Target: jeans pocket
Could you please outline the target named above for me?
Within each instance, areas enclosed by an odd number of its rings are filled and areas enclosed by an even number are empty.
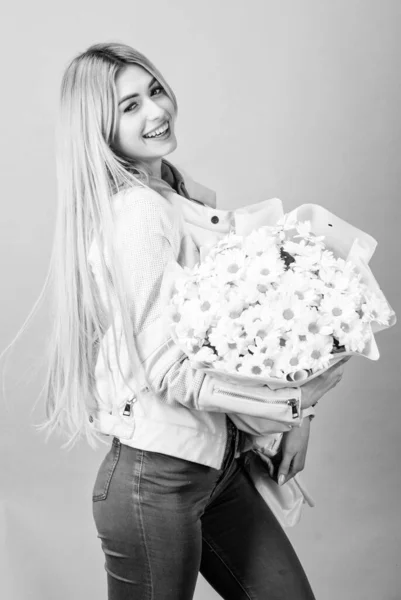
[[[117,465],[119,459],[121,447],[121,443],[118,438],[114,437],[113,441],[110,449],[103,460],[99,468],[92,494],[92,501],[94,502],[106,499],[113,474]]]

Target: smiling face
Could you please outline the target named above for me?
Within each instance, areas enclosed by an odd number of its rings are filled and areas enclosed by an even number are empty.
[[[114,148],[125,157],[146,163],[152,170],[152,174],[160,177],[161,161],[162,157],[174,151],[177,145],[174,129],[176,115],[173,103],[159,82],[147,71],[138,65],[128,65],[119,72],[116,78],[116,86],[118,102],[118,117],[115,137],[113,141]],[[167,131],[163,132],[167,123],[168,125]]]

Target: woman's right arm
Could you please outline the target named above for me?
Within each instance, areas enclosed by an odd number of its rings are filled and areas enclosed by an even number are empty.
[[[191,409],[227,413],[237,413],[271,420],[293,426],[299,425],[302,420],[302,409],[311,405],[311,399],[306,397],[306,403],[301,402],[301,388],[282,388],[274,391],[264,386],[235,385],[221,381],[192,367],[188,358],[172,339],[164,324],[163,305],[160,292],[165,271],[172,263],[176,263],[176,230],[164,199],[150,189],[135,189],[127,197],[118,217],[116,230],[117,236],[117,255],[121,266],[135,330],[138,351],[151,391],[159,396],[160,401],[173,405],[177,402]]]

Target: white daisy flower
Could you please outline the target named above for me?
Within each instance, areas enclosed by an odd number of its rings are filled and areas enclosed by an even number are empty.
[[[272,315],[272,320],[285,331],[291,330],[298,321],[302,321],[304,314],[308,314],[309,310],[301,300],[294,294],[282,294],[279,302],[277,302],[273,308]]]
[[[362,321],[366,322],[375,321],[384,325],[388,325],[392,314],[391,308],[390,307],[382,294],[373,293],[366,289],[364,296],[365,302],[362,303],[361,309],[363,313]]]
[[[320,266],[319,273],[320,273],[322,269],[329,269],[333,268],[333,269],[337,267],[337,260],[334,255],[332,251],[325,249],[321,254]]]
[[[326,285],[338,291],[352,291],[358,285],[359,278],[357,274],[355,273],[353,264],[350,261],[346,262],[341,259],[338,259],[337,267],[333,268],[321,269],[319,272],[319,276]]]
[[[215,257],[215,262],[214,267],[216,274],[222,282],[231,281],[235,281],[240,278],[244,269],[246,258],[242,250],[236,248],[229,249],[220,254]]]
[[[206,363],[211,365],[215,364],[218,359],[217,355],[214,352],[211,348],[206,346],[202,346],[194,355],[194,357],[197,361]]]
[[[319,271],[320,267],[321,259],[321,250],[315,247],[311,247],[309,250],[302,253],[294,254],[295,262],[290,267],[295,270],[308,271]],[[308,246],[305,246],[304,249],[308,249]]]
[[[333,327],[336,327],[340,322],[345,321],[347,322],[357,317],[356,311],[358,306],[351,295],[344,294],[340,291],[333,289],[321,299],[319,310],[329,317]]]
[[[269,359],[269,358],[265,353],[256,352],[253,354],[247,353],[242,359],[241,365],[238,369],[238,373],[248,376],[261,377],[265,377],[276,376],[272,374],[277,372],[274,366],[274,361]]]
[[[252,281],[256,282],[257,285],[261,285],[266,287],[266,292],[269,287],[269,284],[278,280],[285,270],[285,266],[280,257],[280,254],[277,248],[273,248],[268,253],[253,258],[253,260],[248,263],[246,271],[246,279]]]
[[[331,336],[320,335],[318,334],[313,337],[304,348],[303,355],[310,369],[314,372],[327,367],[332,357],[333,340]]]
[[[238,368],[239,369],[242,363],[242,358],[237,351],[233,350],[226,353],[222,361],[220,361],[218,365],[219,369],[223,370],[229,373],[239,373]]]
[[[244,279],[246,280],[240,280],[236,282],[236,288],[235,293],[239,295],[245,301],[249,304],[264,303],[265,299],[265,295],[269,288],[270,285],[262,284],[256,280]]]
[[[351,321],[345,322],[345,321],[338,323],[335,329],[334,334],[338,340],[339,344],[345,346],[346,351],[363,352],[364,349],[372,334],[371,328],[369,324],[365,323],[357,317]]]
[[[251,327],[253,322],[257,320],[261,320],[261,316],[262,306],[258,304],[254,305],[251,305],[246,308],[240,316],[238,321],[242,326],[246,331]]]
[[[243,249],[247,256],[254,257],[261,256],[275,250],[276,246],[276,240],[273,234],[271,236],[271,228],[266,226],[258,229],[252,232],[244,238]]]
[[[296,226],[296,228],[300,236],[304,237],[305,238],[309,238],[311,235],[311,223],[309,220],[305,220],[307,221],[299,222]]]
[[[280,289],[284,294],[292,294],[294,295],[307,306],[314,306],[318,304],[320,299],[315,281],[316,281],[308,272],[296,271],[290,269],[284,273],[281,278]]]
[[[291,364],[291,360],[293,363],[296,357],[294,356],[291,348],[282,347],[279,351],[273,358],[274,362],[274,367],[278,377],[284,380],[287,376],[287,374],[293,371],[295,367]]]
[[[276,368],[282,371],[283,375],[286,376],[290,373],[307,367],[303,351],[305,344],[300,343],[298,337],[289,334],[287,339],[281,337],[281,341],[285,339],[285,345],[281,345],[274,355],[275,359]]]

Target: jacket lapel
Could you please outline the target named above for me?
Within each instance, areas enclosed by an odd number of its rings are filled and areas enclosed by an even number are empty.
[[[216,192],[213,190],[193,180],[188,173],[186,173],[180,166],[179,170],[173,165],[164,159],[162,161],[162,169],[163,167],[163,163],[171,170],[181,195],[190,199],[194,200],[216,209]]]

